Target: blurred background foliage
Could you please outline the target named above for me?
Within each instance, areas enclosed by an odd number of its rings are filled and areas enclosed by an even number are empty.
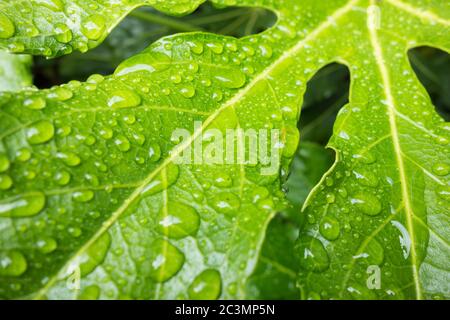
[[[295,241],[300,227],[305,219],[300,213],[301,207],[310,191],[334,162],[334,154],[324,147],[329,139],[336,116],[342,106],[348,103],[350,77],[347,67],[337,64],[332,64],[320,70],[308,85],[302,109],[302,116],[299,124],[302,140],[297,156],[292,165],[291,175],[285,185],[289,204],[287,210],[277,215],[268,228],[266,237],[255,272],[248,283],[248,297],[256,299],[295,299],[299,297],[295,282],[297,261],[294,252]],[[276,23],[276,17],[273,13],[263,9],[249,8],[218,8],[206,3],[195,12],[185,17],[168,17],[149,8],[138,9],[125,19],[99,47],[85,54],[77,53],[51,60],[38,57],[34,59],[34,84],[40,88],[46,88],[73,80],[83,81],[94,73],[109,75],[125,59],[139,52],[161,37],[181,32],[202,31],[211,32],[236,37],[241,37],[262,32]],[[447,53],[428,47],[422,47],[409,51],[409,58],[419,78],[427,89],[439,113],[448,121],[450,120],[450,58]]]

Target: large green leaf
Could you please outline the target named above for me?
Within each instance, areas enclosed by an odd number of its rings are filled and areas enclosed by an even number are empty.
[[[30,56],[20,55],[14,55],[10,54],[0,51],[0,91],[13,91],[18,90],[24,87],[31,86],[32,82],[32,78],[30,74],[31,58]]]
[[[445,1],[408,1],[388,0],[359,2],[358,9],[346,13],[337,23],[341,31],[340,44],[349,51],[340,57],[350,68],[352,75],[350,104],[341,111],[334,128],[334,134],[329,144],[337,153],[337,162],[310,197],[305,210],[309,223],[301,235],[298,243],[302,269],[298,280],[304,298],[363,299],[413,299],[449,297],[450,263],[449,249],[450,177],[450,124],[444,122],[436,113],[426,92],[414,75],[406,53],[412,47],[427,44],[449,51],[450,45],[449,29],[450,5]]]
[[[334,61],[348,65],[352,75],[350,105],[343,110],[336,124],[332,147],[336,150],[338,162],[309,199],[306,215],[310,224],[300,238],[301,266],[299,281],[305,297],[340,298],[358,297],[371,298],[393,294],[397,297],[418,298],[447,293],[448,265],[448,158],[449,127],[434,111],[431,102],[410,68],[406,53],[410,47],[425,44],[449,50],[449,6],[444,2],[343,0],[321,2],[313,0],[217,1],[218,4],[261,6],[274,10],[280,18],[278,24],[264,34],[238,39],[201,33],[186,34],[163,39],[139,55],[128,60],[112,76],[102,79],[97,76],[82,84],[76,82],[51,90],[23,92],[17,95],[1,95],[1,129],[2,175],[12,177],[12,185],[0,194],[2,256],[0,290],[1,297],[99,298],[240,298],[245,297],[245,284],[256,263],[267,225],[282,201],[280,175],[263,176],[260,165],[176,165],[172,162],[181,150],[170,138],[174,128],[185,128],[194,133],[182,147],[187,148],[208,127],[226,128],[281,129],[283,139],[280,169],[284,174],[299,142],[296,124],[305,84],[317,70]],[[366,267],[370,265],[380,265],[383,273],[382,289],[370,291],[364,289]],[[182,223],[182,228],[161,228],[169,214]],[[66,280],[75,282],[79,273],[81,277],[81,291],[71,290]],[[194,130],[194,120],[203,120],[203,126]]]
[[[113,1],[103,0],[99,1],[89,0],[0,0],[0,48],[9,50],[13,52],[21,52],[52,57],[70,53],[75,50],[85,52],[101,43],[110,31],[129,13],[135,8],[145,5],[150,5],[161,11],[176,15],[189,13],[205,0],[123,0]]]

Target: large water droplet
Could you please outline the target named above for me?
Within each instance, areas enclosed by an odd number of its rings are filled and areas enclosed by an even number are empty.
[[[381,211],[382,207],[380,202],[376,196],[366,193],[361,193],[356,195],[351,199],[351,203],[359,210],[363,212],[363,213],[367,215],[372,216],[378,215]]]
[[[41,192],[35,192],[17,197],[13,200],[9,200],[8,202],[0,202],[0,217],[26,217],[35,215],[41,212],[45,205],[46,201],[45,195]]]
[[[220,85],[226,88],[234,89],[241,88],[246,82],[246,77],[244,73],[237,69],[235,70],[221,70],[215,71],[213,75],[215,79],[219,82]]]
[[[105,19],[103,16],[99,15],[92,15],[86,20],[82,23],[81,31],[88,39],[93,40],[97,40],[101,38],[105,30],[106,26]]]
[[[450,166],[446,164],[442,163],[437,163],[439,164],[435,164],[432,169],[434,174],[435,174],[439,176],[445,176],[449,174],[450,172]]]
[[[0,172],[4,172],[8,170],[10,166],[10,162],[6,154],[0,153]]]
[[[107,253],[110,246],[111,240],[109,233],[106,232],[99,237],[81,256],[79,259],[80,263],[79,265],[80,271],[80,275],[83,276],[88,274],[92,272],[98,265],[102,263],[105,258]]]
[[[193,207],[177,202],[169,202],[168,206],[162,208],[158,216],[158,227],[161,232],[162,233],[172,238],[183,238],[183,237],[195,235],[199,227],[200,223],[200,218],[197,212]]]
[[[44,143],[48,141],[53,138],[55,131],[54,127],[52,123],[46,120],[43,120],[36,123],[29,128],[27,129],[26,134],[28,140],[30,144],[39,144]]]
[[[42,109],[46,107],[46,100],[41,97],[29,97],[31,98],[27,98],[24,102],[24,106],[30,109],[37,110],[38,110]]]
[[[298,243],[298,247],[300,259],[300,266],[305,269],[309,271],[318,272],[322,272],[329,268],[329,258],[328,254],[321,241],[312,237],[308,236],[306,237],[302,237],[300,242]]]
[[[232,193],[228,192],[223,192],[225,193],[220,193],[214,196],[211,202],[212,205],[214,209],[221,213],[228,214],[233,214],[231,215],[237,214],[237,211],[240,207],[240,200],[237,196]]]
[[[0,12],[0,39],[5,39],[9,38],[13,36],[15,32],[15,27],[12,21],[4,14]]]
[[[124,90],[119,90],[114,92],[114,94],[108,101],[108,106],[114,108],[128,108],[137,106],[141,104],[141,98],[139,95],[132,91],[123,89]]]
[[[212,269],[207,269],[198,275],[191,284],[188,289],[188,295],[190,299],[195,300],[213,300],[218,299],[221,293],[222,282],[220,273],[216,270]]]
[[[0,190],[7,190],[11,188],[13,184],[11,177],[5,174],[0,174]]]
[[[73,194],[73,199],[78,202],[88,202],[94,198],[94,192],[90,190],[85,190],[81,191],[78,191],[74,193]]]
[[[177,165],[171,163],[160,173],[146,186],[142,192],[142,196],[147,196],[156,194],[169,187],[177,181],[179,174],[179,169]]]
[[[57,247],[57,241],[52,238],[41,238],[36,242],[36,246],[41,253],[47,254],[53,252]]]
[[[149,255],[147,259],[141,267],[144,268],[148,268],[147,272],[152,279],[158,282],[162,282],[166,281],[172,277],[180,270],[184,263],[185,259],[184,255],[181,251],[166,240],[158,239],[153,242],[150,249]]]
[[[375,187],[377,186],[379,182],[377,177],[371,172],[366,170],[361,169],[353,171],[355,177],[360,184],[364,186]]]
[[[81,159],[75,153],[71,152],[61,152],[57,154],[57,158],[61,159],[65,164],[72,167],[77,166],[81,163]]]
[[[12,276],[14,277],[22,275],[26,271],[27,267],[27,262],[23,254],[18,251],[14,250],[10,251],[5,251],[1,250],[0,253],[0,276]]]
[[[338,238],[340,233],[340,225],[338,221],[334,218],[330,216],[326,216],[321,222],[320,227],[320,232],[324,238],[325,237],[328,240],[332,241]]]

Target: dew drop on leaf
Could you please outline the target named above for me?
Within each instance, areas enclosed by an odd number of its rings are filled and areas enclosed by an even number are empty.
[[[34,192],[26,195],[22,195],[6,202],[0,202],[0,217],[26,217],[33,216],[41,212],[45,205],[46,201],[46,196],[41,192]]]
[[[7,251],[2,250],[0,253],[0,276],[16,277],[22,275],[27,269],[27,262],[24,256],[21,252],[15,250]]]
[[[26,134],[28,140],[30,144],[41,144],[47,142],[53,138],[55,131],[53,124],[49,121],[45,120],[43,120],[36,123],[27,129]]]
[[[174,276],[183,266],[185,259],[184,254],[176,247],[166,240],[158,239],[153,242],[150,247],[149,253],[141,267],[142,268],[149,268],[146,272],[155,282],[165,282]]]
[[[328,254],[321,241],[315,238],[308,236],[302,237],[298,245],[299,254],[300,260],[300,266],[306,270],[316,272],[322,272],[329,268],[329,258]]]
[[[218,299],[221,293],[222,281],[220,273],[216,270],[212,269],[207,269],[200,273],[193,281],[190,285],[188,289],[188,293],[189,299],[196,300],[213,300]]]
[[[340,223],[334,218],[330,216],[326,216],[321,222],[319,229],[322,236],[328,240],[332,241],[335,240],[339,237],[340,233]]]
[[[5,14],[1,13],[0,14],[0,39],[7,39],[11,37],[15,34],[15,27],[13,23]]]
[[[378,215],[381,211],[381,204],[377,197],[371,194],[365,193],[361,193],[356,195],[351,199],[351,203],[359,210],[363,212],[363,213],[367,215],[372,216]]]
[[[158,219],[158,228],[161,233],[169,237],[177,239],[195,235],[200,225],[200,217],[194,208],[185,204],[178,202],[170,202],[161,209],[157,219]]]

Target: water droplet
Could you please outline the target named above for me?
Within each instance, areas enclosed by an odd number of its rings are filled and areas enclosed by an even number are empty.
[[[399,236],[400,244],[404,258],[408,259],[410,253],[411,245],[411,239],[409,234],[406,228],[399,222],[394,220],[390,222],[392,223],[391,224],[399,230],[401,235]]]
[[[179,167],[176,165],[171,163],[160,173],[146,186],[142,192],[142,196],[149,196],[158,193],[174,184],[177,180],[179,175]]]
[[[228,174],[224,173],[220,173],[216,175],[214,179],[214,185],[218,186],[219,187],[230,187],[232,184],[232,179]]]
[[[177,202],[169,202],[167,206],[162,208],[158,216],[158,227],[163,234],[175,239],[183,238],[187,236],[193,236],[197,231],[199,227],[200,223],[200,218],[197,212],[193,207]]]
[[[450,166],[446,164],[442,163],[437,163],[439,164],[435,164],[432,169],[434,174],[435,174],[439,176],[445,176],[449,174],[450,172]]]
[[[184,255],[181,251],[166,240],[158,239],[153,242],[150,248],[147,258],[141,267],[147,269],[146,273],[154,280],[158,282],[164,282],[168,280],[176,274],[180,270],[184,263],[185,259]]]
[[[298,245],[298,249],[300,253],[300,266],[305,269],[309,271],[318,272],[322,272],[329,268],[329,257],[321,241],[315,238],[308,236],[305,237],[301,237],[301,240]]]
[[[228,214],[236,214],[240,206],[240,201],[238,197],[232,193],[228,192],[224,192],[226,193],[220,193],[214,196],[211,203],[214,209],[221,213]]]
[[[12,21],[4,14],[0,12],[0,39],[7,39],[13,36],[15,32],[15,27]]]
[[[168,69],[171,65],[171,58],[165,54],[158,52],[152,52],[150,53],[142,53],[132,57],[123,62],[115,71],[115,75],[120,76],[124,76],[136,72],[148,72],[150,73],[162,71]]]
[[[60,24],[56,24],[55,29],[55,39],[59,42],[64,43],[68,43],[72,40],[73,36],[72,32],[67,25],[59,23]]]
[[[222,86],[226,88],[234,89],[241,88],[246,82],[246,77],[244,73],[237,69],[232,71],[228,70],[224,71],[220,70],[214,72],[214,77],[220,84]]]
[[[359,171],[353,171],[353,174],[359,183],[364,186],[374,187],[378,186],[379,181],[378,180],[378,179],[372,172],[361,169],[357,170]]]
[[[108,101],[108,106],[114,108],[128,108],[137,106],[141,104],[141,98],[139,95],[132,91],[123,89],[124,90],[119,90],[114,92],[114,94]]]
[[[444,200],[446,200],[450,201],[450,186],[442,186],[437,189],[437,192],[439,196],[440,197]]]
[[[57,241],[52,238],[41,238],[36,242],[36,246],[41,253],[47,254],[53,252],[57,247]]]
[[[11,177],[5,174],[0,174],[0,190],[6,190],[10,189],[13,184]]]
[[[222,44],[220,43],[209,43],[206,45],[213,53],[218,54],[222,54],[224,49]]]
[[[57,153],[57,158],[62,160],[65,164],[72,167],[77,166],[81,163],[81,158],[80,160],[79,156],[72,152],[59,152],[61,153]]]
[[[148,157],[149,155],[149,161],[154,162],[158,162],[161,157],[161,149],[159,145],[155,144],[153,146],[152,144],[149,148]]]
[[[78,202],[88,202],[93,199],[94,195],[94,192],[90,190],[86,190],[82,191],[78,191],[73,193],[73,199]]]
[[[106,232],[99,237],[93,244],[89,246],[87,250],[81,255],[79,259],[80,263],[79,265],[80,271],[80,275],[84,276],[92,272],[97,266],[103,262],[109,249],[111,241],[110,235]]]
[[[46,100],[41,97],[29,97],[31,98],[27,98],[24,102],[24,106],[30,109],[36,110],[40,110],[45,108],[46,106]]]
[[[0,217],[26,217],[33,216],[41,212],[45,205],[46,201],[45,195],[41,192],[33,192],[28,194],[17,197],[13,200],[6,202],[0,202]]]
[[[212,269],[207,269],[200,273],[194,280],[191,284],[188,289],[188,295],[190,299],[195,300],[213,300],[218,299],[221,293],[222,282],[220,273],[216,270]]]
[[[351,203],[359,210],[363,212],[363,213],[367,215],[372,216],[378,215],[381,211],[382,207],[380,202],[376,196],[370,194],[364,193],[365,194],[361,193],[362,194],[358,194],[351,199]]]
[[[129,140],[124,136],[122,135],[120,135],[115,138],[114,142],[117,147],[120,151],[125,152],[129,151],[131,147]]]
[[[57,183],[62,186],[66,185],[70,182],[71,178],[71,174],[66,171],[60,171],[56,173],[54,178]]]
[[[54,127],[52,123],[46,120],[42,120],[34,124],[34,125],[27,129],[26,134],[28,140],[30,144],[41,144],[46,142],[53,138],[55,131]]]
[[[190,86],[185,86],[180,88],[180,94],[184,96],[186,98],[191,98],[195,96],[196,91],[194,87]]]
[[[197,41],[188,42],[192,52],[198,55],[203,53],[204,49],[204,47],[202,43],[198,41]]]
[[[73,96],[73,92],[70,90],[66,88],[60,87],[56,87],[58,88],[53,89],[51,93],[48,94],[48,98],[53,99],[55,99],[59,101],[66,101],[72,98]]]
[[[83,289],[83,290],[77,298],[80,300],[96,300],[99,298],[100,294],[100,288],[96,285],[91,285],[87,287]]]
[[[82,23],[81,31],[88,39],[93,40],[99,40],[102,36],[106,28],[105,18],[103,16],[99,15],[92,15],[86,20]]]
[[[0,172],[4,172],[8,170],[10,166],[10,162],[6,154],[0,153]]]
[[[340,231],[340,225],[338,221],[334,218],[330,216],[326,216],[321,222],[319,229],[322,236],[328,240],[332,241],[337,239],[339,237]]]
[[[14,250],[10,251],[6,251],[2,250],[0,253],[0,276],[15,277],[22,275],[26,271],[27,267],[27,262],[23,254],[18,251]]]
[[[31,157],[31,152],[29,149],[25,148],[21,148],[21,149],[17,151],[16,156],[16,160],[21,162],[25,162],[29,160]]]

